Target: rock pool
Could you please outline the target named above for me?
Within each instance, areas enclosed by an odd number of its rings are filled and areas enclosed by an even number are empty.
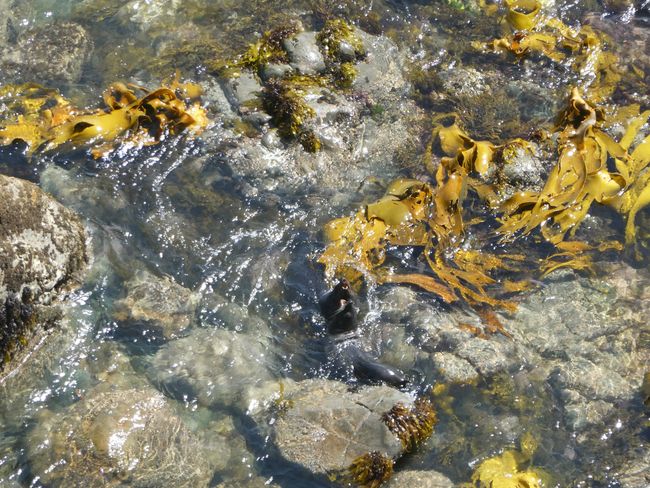
[[[376,486],[348,468],[369,452],[390,487],[512,486],[640,488],[650,486],[650,211],[649,91],[650,55],[650,3],[642,0],[522,0],[350,1],[0,0],[0,218],[0,264],[0,327],[9,324],[0,339],[17,343],[5,352],[0,380],[0,487],[128,486],[323,487],[355,483]],[[338,378],[327,367],[327,333],[317,300],[333,283],[326,272],[359,278],[356,301],[360,339],[373,357],[406,373],[411,384],[403,390]],[[456,252],[508,253],[517,263],[492,266],[468,258],[463,268],[507,289],[496,299],[479,287],[452,282],[461,272],[430,263],[422,235],[435,235],[441,261]],[[386,233],[343,257],[330,247],[330,261],[319,259],[331,243],[332,220],[346,217],[364,234],[367,222],[429,222],[418,231]],[[474,166],[453,199],[439,189],[457,167],[470,160]],[[396,434],[390,412],[403,412],[408,426],[435,423],[432,435]],[[540,223],[494,236],[516,212]],[[530,199],[495,214],[496,202],[547,192],[546,201]],[[416,180],[437,219],[413,206]],[[548,191],[555,173],[562,175],[565,193]],[[390,182],[397,179],[408,192],[390,194]],[[37,230],[28,222],[36,210],[43,215]],[[28,289],[10,284],[24,274]],[[33,193],[16,197],[22,185]]]

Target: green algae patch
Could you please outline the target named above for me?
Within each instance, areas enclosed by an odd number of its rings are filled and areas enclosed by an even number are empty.
[[[20,141],[26,145],[27,155],[38,151],[50,151],[67,144],[87,146],[95,158],[103,157],[111,153],[118,144],[124,146],[139,146],[156,144],[167,134],[176,135],[186,131],[197,135],[208,125],[208,119],[206,113],[197,100],[201,92],[200,87],[192,83],[181,83],[176,77],[167,85],[151,91],[141,87],[116,82],[102,94],[106,108],[90,111],[76,108],[56,91],[31,84],[15,86],[11,85],[0,87],[0,99],[9,99],[10,110],[0,122],[0,145],[10,145]]]

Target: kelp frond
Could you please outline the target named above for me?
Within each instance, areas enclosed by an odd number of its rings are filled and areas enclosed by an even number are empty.
[[[559,160],[551,172],[540,194],[528,194],[524,200],[519,195],[502,205],[502,226],[496,231],[506,237],[511,237],[518,232],[526,234],[539,227],[543,235],[550,243],[557,244],[564,240],[567,233],[572,237],[594,202],[609,205],[628,217],[625,238],[627,244],[632,244],[636,233],[634,225],[635,217],[640,209],[650,204],[650,179],[647,169],[650,159],[650,136],[646,138],[631,151],[631,146],[640,128],[650,117],[650,110],[632,118],[623,137],[618,143],[604,131],[605,117],[603,113],[580,96],[578,90],[573,88],[567,108],[560,117],[557,130],[559,134],[558,143]],[[610,170],[607,160],[612,160],[616,170]]]
[[[537,0],[508,0],[506,4],[506,19],[514,31],[511,35],[488,42],[472,42],[474,47],[483,51],[506,52],[520,58],[536,53],[556,62],[561,62],[568,58],[572,60],[572,68],[582,79],[585,87],[588,87],[590,98],[601,101],[610,96],[622,78],[622,72],[618,65],[618,57],[605,47],[612,43],[604,34],[596,31],[586,24],[575,29],[568,26],[558,19],[546,16],[541,13],[541,3]]]
[[[469,483],[462,484],[461,488],[542,488],[550,486],[549,481],[549,475],[541,469],[528,466],[536,446],[534,439],[527,437],[522,440],[522,451],[506,450],[501,454],[485,460],[476,468]]]
[[[100,157],[111,151],[116,143],[146,145],[154,144],[160,141],[166,133],[175,135],[187,130],[195,134],[201,132],[208,124],[206,112],[196,100],[200,95],[200,87],[192,83],[182,83],[176,78],[167,85],[152,91],[119,83],[112,84],[104,93],[103,98],[107,108],[89,112],[73,107],[71,103],[56,92],[32,84],[16,86],[7,86],[0,88],[0,97],[11,99],[7,106],[16,109],[0,122],[0,144],[8,145],[20,140],[26,144],[28,155],[37,150],[52,150],[66,143],[87,145],[91,147],[93,156]],[[141,97],[136,96],[137,91],[145,93]]]

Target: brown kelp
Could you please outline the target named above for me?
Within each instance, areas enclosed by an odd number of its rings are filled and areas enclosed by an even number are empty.
[[[348,469],[348,472],[344,478],[350,482],[364,488],[377,488],[392,476],[394,461],[377,451],[373,451],[357,457]]]
[[[382,415],[382,420],[391,432],[399,438],[405,451],[409,452],[415,449],[432,435],[434,426],[437,422],[437,415],[430,400],[426,398],[418,398],[412,406],[408,407],[401,403],[396,404],[387,412]]]
[[[201,92],[200,87],[192,83],[181,83],[177,76],[170,83],[152,91],[142,87],[120,83],[113,84],[102,94],[106,108],[91,111],[83,110],[75,107],[57,92],[32,84],[0,87],[0,98],[10,109],[0,122],[0,144],[7,145],[20,141],[26,144],[28,154],[38,151],[50,151],[64,144],[82,145],[89,147],[94,158],[102,157],[114,149],[117,144],[128,145],[150,145],[158,143],[166,134],[175,135],[187,130],[194,134],[201,132],[209,123],[206,113],[197,100]]]
[[[579,76],[591,99],[597,102],[604,100],[612,94],[623,75],[617,56],[607,48],[612,43],[604,33],[595,30],[588,25],[571,28],[555,17],[546,16],[542,10],[542,3],[538,0],[510,0],[505,2],[506,11],[505,18],[512,31],[509,35],[489,42],[474,42],[473,46],[479,50],[510,53],[519,59],[533,54],[537,54],[557,63],[569,60],[572,68]]]
[[[565,109],[546,137],[545,144],[553,147],[558,159],[542,188],[504,192],[495,173],[519,151],[535,153],[537,146],[525,140],[515,139],[498,145],[487,141],[476,141],[464,132],[457,117],[441,116],[436,118],[426,166],[435,176],[435,184],[418,180],[402,179],[392,182],[381,199],[367,205],[351,217],[338,219],[328,223],[324,232],[329,243],[319,258],[328,278],[339,274],[356,283],[366,276],[380,283],[408,283],[434,293],[447,303],[462,299],[478,312],[494,331],[505,333],[490,309],[515,309],[515,303],[500,296],[525,291],[531,284],[519,275],[520,270],[539,267],[541,278],[560,268],[591,270],[593,253],[622,250],[622,245],[615,241],[593,245],[575,240],[576,231],[594,203],[609,206],[627,218],[625,240],[628,245],[634,244],[636,233],[635,218],[638,211],[650,204],[650,136],[635,144],[640,129],[650,116],[650,112],[639,113],[638,106],[626,107],[611,115],[585,100],[577,89],[573,89]],[[401,273],[386,265],[387,246],[409,246],[422,249],[421,257],[428,265],[430,273]],[[552,251],[538,259],[523,252],[513,252],[512,244],[534,232],[552,246]],[[611,124],[628,121],[624,135],[617,141],[607,132]],[[496,241],[510,247],[510,252],[496,253],[488,249],[488,244]],[[483,229],[483,246],[468,238],[479,225]],[[435,163],[432,154],[437,149],[445,155]],[[472,201],[473,214],[466,206]],[[499,225],[486,224],[487,219]]]

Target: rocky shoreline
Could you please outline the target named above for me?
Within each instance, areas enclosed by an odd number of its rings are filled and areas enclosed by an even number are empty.
[[[281,41],[277,60],[239,69],[236,75],[205,68],[197,74],[212,122],[197,143],[164,141],[162,147],[145,149],[141,168],[128,165],[130,154],[115,154],[115,161],[74,164],[54,154],[34,169],[40,185],[0,174],[0,383],[7,399],[0,406],[1,424],[26,425],[7,450],[0,438],[0,482],[19,487],[36,480],[45,486],[133,484],[137,486],[329,486],[333,477],[345,483],[351,466],[367,453],[396,465],[387,487],[452,487],[470,479],[472,468],[506,449],[519,446],[531,430],[542,446],[531,462],[566,470],[558,483],[595,474],[571,471],[575,462],[616,471],[608,475],[624,488],[644,487],[648,477],[642,387],[650,362],[648,269],[602,261],[593,277],[569,271],[554,272],[517,300],[517,311],[497,314],[507,333],[481,336],[481,318],[467,307],[446,305],[408,286],[368,284],[359,324],[363,342],[383,362],[400,368],[414,380],[413,392],[375,385],[350,385],[322,377],[324,324],[317,311],[317,299],[322,291],[322,271],[306,264],[323,243],[318,230],[327,220],[375,199],[392,178],[426,171],[419,163],[430,130],[427,109],[449,106],[477,115],[477,130],[486,130],[488,119],[507,115],[485,102],[514,92],[513,106],[537,101],[545,109],[520,123],[543,120],[557,111],[558,94],[549,94],[542,80],[505,81],[504,74],[457,65],[438,71],[435,83],[414,95],[413,54],[391,39],[354,27],[350,39],[338,41],[334,61],[324,51],[327,20],[311,28],[303,15],[301,28]],[[0,81],[53,83],[68,87],[85,83],[93,67],[110,58],[88,19],[102,16],[76,14],[75,20],[20,29],[13,15],[0,28]],[[124,0],[104,11],[125,31],[155,36],[158,54],[188,38],[203,39],[212,29],[197,22],[182,32],[169,27],[183,11],[182,2],[147,2],[145,9]],[[437,414],[438,427],[412,451],[388,427],[384,416],[398,405],[408,413],[425,390]],[[539,189],[552,165],[523,151],[497,176],[514,188]],[[290,131],[267,101],[271,90],[288,91],[308,116]],[[133,75],[149,82],[154,68],[111,67],[101,76]],[[61,394],[43,383],[58,373],[73,386]],[[66,296],[80,286],[83,305],[66,304]],[[46,398],[26,413],[12,412],[42,394]],[[60,338],[50,338],[34,353],[42,334],[61,328]],[[345,86],[323,79],[355,71]],[[643,45],[643,27],[635,27],[629,45]],[[422,33],[421,42],[442,42],[443,34],[434,29],[432,40]],[[56,361],[69,352],[77,361],[64,367]],[[607,217],[596,216],[587,225],[598,230]],[[23,468],[33,478],[16,481],[14,473]],[[9,12],[13,2],[0,0],[0,12]]]

